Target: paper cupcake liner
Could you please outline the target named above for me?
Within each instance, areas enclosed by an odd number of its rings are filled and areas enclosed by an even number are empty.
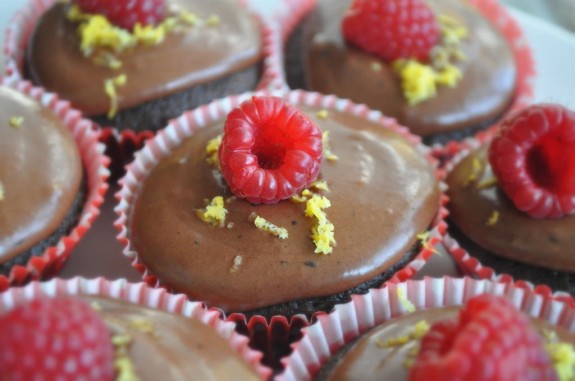
[[[399,299],[398,290],[402,290],[405,297],[415,305],[416,310],[423,310],[441,307],[462,305],[474,296],[486,293],[504,296],[508,299],[520,310],[532,317],[541,319],[575,332],[575,301],[569,296],[551,293],[543,288],[534,288],[526,283],[500,283],[487,280],[479,280],[468,278],[454,278],[446,277],[440,279],[432,278],[395,284],[389,283],[383,288],[371,290],[368,294],[354,296],[351,302],[336,306],[335,311],[327,315],[319,316],[318,321],[309,327],[303,329],[303,338],[293,345],[293,353],[283,361],[286,370],[276,377],[276,381],[300,381],[311,380],[323,365],[342,347],[370,329],[396,317],[408,314],[405,307]]]
[[[107,181],[109,173],[107,167],[110,160],[103,154],[104,146],[99,143],[100,131],[91,121],[82,118],[80,112],[72,108],[68,102],[60,100],[57,95],[50,93],[39,87],[34,87],[29,81],[21,81],[14,78],[6,78],[1,80],[3,85],[13,88],[28,96],[53,112],[71,132],[79,150],[82,161],[88,189],[83,208],[76,225],[69,233],[61,237],[56,245],[48,248],[39,256],[32,256],[25,266],[15,265],[11,270],[8,276],[0,275],[0,292],[12,285],[19,285],[33,279],[46,279],[58,273],[71,251],[91,226],[94,220],[99,214],[99,208],[103,202],[105,192],[108,188]]]
[[[233,323],[223,321],[217,311],[209,311],[201,303],[189,301],[185,295],[181,294],[177,295],[169,293],[161,289],[153,289],[142,283],[130,283],[125,280],[110,281],[103,278],[87,279],[77,277],[69,280],[56,279],[46,282],[33,282],[22,288],[12,288],[0,294],[0,316],[4,312],[25,301],[44,296],[51,297],[88,295],[106,297],[144,306],[197,320],[214,329],[241,357],[249,366],[255,370],[262,380],[268,379],[271,374],[271,370],[260,363],[262,354],[249,348],[247,338],[235,332]]]
[[[534,95],[535,64],[531,49],[521,28],[505,7],[497,0],[466,0],[472,5],[489,20],[490,20],[508,42],[516,63],[517,75],[517,86],[514,99],[505,114],[501,119],[513,111],[524,107],[531,103]],[[307,14],[313,10],[317,0],[283,0],[289,10],[276,17],[281,26],[281,32],[284,42]],[[432,153],[439,158],[448,160],[462,142],[452,141],[444,146],[435,144],[432,148]],[[498,130],[498,123],[494,124],[476,133],[474,137],[480,141],[485,141],[491,138]],[[283,86],[289,88],[285,74],[285,63],[283,49],[276,49],[281,55],[280,61],[282,72]]]
[[[20,79],[26,79],[24,69],[25,52],[28,42],[38,20],[51,6],[59,0],[27,0],[26,4],[14,15],[6,31],[4,43],[5,65],[5,76]],[[272,90],[282,88],[284,81],[282,77],[283,73],[278,51],[281,47],[281,40],[280,31],[275,24],[270,22],[264,17],[260,17],[255,10],[250,10],[261,25],[263,36],[263,50],[262,71],[260,81],[255,90]],[[108,146],[106,153],[113,159],[112,170],[113,178],[121,177],[124,165],[132,160],[133,152],[142,147],[143,141],[154,135],[155,131],[139,131],[119,130],[115,127],[103,126],[102,142]],[[249,8],[248,0],[237,0],[241,5]]]

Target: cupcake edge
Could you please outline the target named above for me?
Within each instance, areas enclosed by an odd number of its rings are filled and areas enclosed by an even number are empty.
[[[0,291],[7,289],[12,285],[20,285],[34,279],[41,279],[53,276],[60,270],[71,251],[92,225],[93,221],[100,213],[99,209],[103,202],[108,186],[106,181],[109,175],[108,167],[110,160],[103,154],[105,147],[99,142],[100,132],[97,126],[90,121],[82,118],[81,113],[70,106],[69,102],[61,100],[56,94],[50,93],[42,88],[33,86],[30,82],[12,78],[2,78],[0,84],[14,89],[38,102],[41,106],[50,109],[59,120],[70,130],[76,143],[81,156],[87,182],[88,190],[84,204],[76,226],[67,234],[61,237],[56,245],[47,248],[41,256],[32,256],[25,266],[16,265],[11,269],[8,276],[0,275]]]

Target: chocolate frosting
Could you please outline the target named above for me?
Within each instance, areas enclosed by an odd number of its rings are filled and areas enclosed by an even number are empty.
[[[447,176],[449,202],[450,220],[473,241],[494,254],[521,262],[563,271],[575,272],[575,262],[573,258],[573,249],[575,245],[575,214],[558,219],[536,219],[517,209],[498,186],[478,190],[477,181],[469,182],[469,177],[472,172],[474,158],[480,161],[485,172],[489,167],[487,157],[487,145],[465,157]],[[498,223],[492,225],[486,224],[495,210],[499,213]]]
[[[512,52],[500,33],[470,5],[460,0],[427,0],[437,14],[446,14],[462,21],[468,29],[469,36],[462,41],[461,48],[468,59],[456,63],[464,76],[454,88],[438,85],[436,96],[414,106],[409,106],[402,93],[400,80],[390,65],[377,57],[345,43],[341,31],[341,20],[351,0],[329,1],[319,1],[304,29],[303,46],[303,59],[308,89],[351,99],[382,111],[386,115],[397,118],[400,123],[410,128],[412,132],[424,136],[472,127],[493,119],[503,113],[510,103],[515,90],[517,73]],[[380,71],[373,68],[374,63],[382,65]]]
[[[193,211],[204,206],[204,199],[222,195],[227,198],[231,195],[213,168],[206,164],[205,153],[206,141],[222,132],[223,120],[200,130],[184,141],[152,169],[134,203],[134,212],[129,224],[129,237],[142,262],[165,284],[198,299],[230,311],[242,311],[303,298],[333,295],[358,285],[381,273],[401,259],[416,241],[416,235],[429,227],[438,209],[440,192],[434,172],[427,161],[404,137],[373,122],[345,113],[330,111],[328,119],[318,119],[316,110],[304,110],[323,130],[329,130],[332,150],[340,159],[334,162],[323,161],[320,177],[327,182],[332,191],[325,193],[333,206],[325,210],[329,219],[335,226],[336,247],[331,255],[315,254],[310,231],[313,221],[304,217],[305,204],[299,204],[286,200],[274,205],[252,205],[240,198],[226,204],[232,228],[218,228],[201,221]],[[289,239],[281,240],[255,228],[248,217],[253,212],[289,230]],[[231,270],[236,256],[243,260],[236,272]]]
[[[138,46],[117,56],[124,64],[119,70],[113,70],[96,64],[81,52],[79,38],[76,32],[77,25],[66,18],[67,5],[57,3],[40,18],[27,47],[27,57],[31,77],[33,81],[71,101],[74,106],[90,116],[108,113],[111,101],[104,91],[104,80],[126,73],[127,84],[118,88],[120,109],[136,106],[144,102],[166,96],[247,68],[260,61],[262,54],[262,35],[259,26],[250,14],[234,0],[213,0],[209,1],[187,0],[170,0],[170,6],[175,9],[184,9],[204,17],[214,14],[220,18],[220,23],[215,26],[199,25],[191,27],[180,33],[169,33],[161,44],[153,46]]]
[[[154,380],[186,381],[193,380],[258,380],[259,378],[249,366],[214,329],[195,319],[181,317],[164,312],[128,303],[100,297],[82,297],[87,301],[98,306],[97,311],[113,335],[129,335],[132,339],[129,354],[135,372],[141,381]],[[152,332],[147,332],[137,328],[140,322],[152,325]]]
[[[5,262],[36,245],[51,234],[60,224],[71,207],[80,187],[82,176],[82,168],[81,159],[73,137],[66,127],[51,112],[32,99],[6,86],[0,86],[0,164],[0,183],[4,191],[4,197],[0,202],[0,264]],[[10,117],[23,117],[23,122],[20,127],[12,127],[9,123]]]
[[[410,340],[406,344],[387,347],[382,347],[381,343],[385,343],[389,339],[405,336],[412,332],[414,326],[423,319],[430,325],[443,320],[457,318],[459,307],[445,307],[420,311],[393,319],[372,330],[357,342],[353,346],[337,364],[326,380],[333,381],[356,380],[394,380],[398,381],[407,380],[409,371],[405,364],[405,360],[414,356],[408,356],[412,351],[416,351],[419,344],[418,340]],[[554,326],[542,320],[532,319],[533,325],[542,332],[555,332],[559,341],[575,344],[575,335],[561,327]]]

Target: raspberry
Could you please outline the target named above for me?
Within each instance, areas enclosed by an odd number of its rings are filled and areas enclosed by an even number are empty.
[[[144,26],[158,24],[165,19],[166,7],[165,0],[75,0],[75,2],[84,13],[100,14],[106,16],[111,23],[117,26],[131,31],[137,22]]]
[[[113,349],[107,328],[97,314],[85,303],[79,300],[66,298],[53,299],[41,298],[15,308],[0,319],[0,380],[20,380],[68,381],[79,380],[110,381],[114,379],[113,359]]]
[[[459,315],[459,321],[447,321],[434,324],[422,339],[420,349],[414,365],[409,372],[409,381],[429,380],[504,381],[511,380],[520,381],[549,381],[558,379],[549,355],[544,348],[543,342],[537,331],[532,327],[528,318],[514,308],[512,304],[504,298],[492,295],[480,295],[469,300]]]
[[[489,148],[489,160],[501,188],[517,208],[536,218],[558,218],[575,212],[575,131],[575,112],[558,105],[548,104],[541,104],[528,107],[512,115],[503,121],[500,135],[494,139]]]
[[[422,60],[427,58],[431,48],[438,42],[440,35],[439,25],[433,12],[423,0],[354,0],[344,18],[342,24],[343,35],[348,42],[357,46],[363,50],[381,57],[385,60],[390,61],[402,58],[411,58]]]
[[[322,132],[309,118],[294,107],[285,103],[280,98],[268,97],[253,97],[230,112],[225,123],[223,136],[219,151],[220,166],[224,177],[231,191],[239,197],[245,198],[251,203],[274,203],[297,194],[315,180],[318,175],[322,158]]]

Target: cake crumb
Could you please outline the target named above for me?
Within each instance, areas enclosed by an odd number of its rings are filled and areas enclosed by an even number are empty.
[[[318,111],[316,115],[319,119],[327,119],[329,115],[329,112],[327,110],[323,109],[319,111]]]
[[[288,238],[289,234],[287,229],[276,225],[270,222],[264,218],[256,215],[254,211],[254,213],[250,214],[250,219],[252,219],[255,225],[258,229],[269,233],[283,240]]]
[[[225,220],[228,210],[224,206],[224,201],[222,196],[215,196],[211,201],[207,201],[205,209],[196,209],[196,215],[203,221],[212,224],[213,226],[224,227],[225,225]]]
[[[102,307],[100,303],[96,301],[93,301],[90,305],[91,309],[95,311],[101,311],[102,309]]]
[[[487,219],[486,225],[490,226],[494,226],[499,220],[499,216],[500,216],[499,212],[495,210],[492,213],[488,220]]]
[[[24,121],[24,117],[22,116],[13,116],[9,118],[9,125],[14,128],[21,128]]]
[[[119,104],[117,88],[123,86],[127,83],[127,78],[126,74],[121,74],[115,77],[109,78],[104,80],[104,88],[105,92],[110,99],[110,107],[107,116],[110,119],[114,118],[117,112]]]
[[[234,257],[232,266],[229,271],[231,273],[237,272],[239,268],[242,263],[242,256],[238,255]]]

